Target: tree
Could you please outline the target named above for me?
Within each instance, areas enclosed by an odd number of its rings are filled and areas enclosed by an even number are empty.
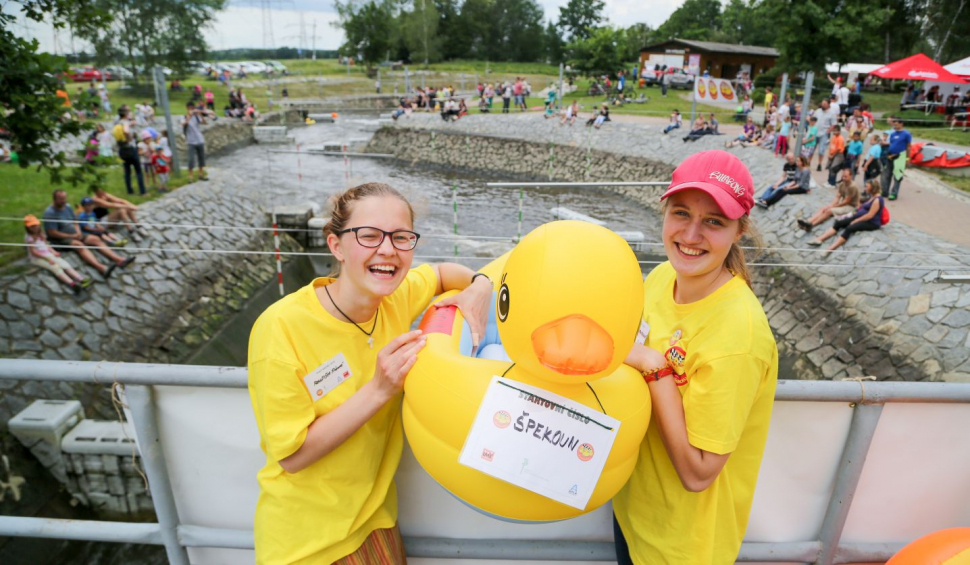
[[[542,23],[543,11],[535,0],[494,0],[494,7],[490,16],[492,23],[488,40],[489,52],[489,59],[503,61],[540,61],[544,54],[543,38],[544,32]]]
[[[568,45],[570,63],[573,68],[586,76],[613,75],[619,69],[623,68],[624,63],[620,45],[621,33],[608,25],[594,30],[588,39],[575,40]]]
[[[782,71],[795,72],[823,69],[827,63],[848,63],[859,57],[860,53],[872,52],[879,49],[882,40],[869,30],[878,29],[884,15],[867,4],[851,0],[765,0],[769,5],[774,23],[778,29],[776,46],[781,54],[777,65]]]
[[[955,61],[970,55],[970,28],[967,24],[970,19],[970,0],[928,0],[927,5],[926,30],[927,38],[931,44],[933,50],[927,53],[938,62],[942,63]]]
[[[346,40],[339,50],[342,55],[349,57],[360,57],[369,70],[384,58],[392,45],[392,23],[394,16],[392,6],[387,2],[378,3],[374,0],[370,0],[359,7],[351,0],[344,3],[339,1],[334,3],[340,20],[333,25],[343,28]]]
[[[589,38],[593,30],[604,21],[603,13],[604,5],[603,0],[569,0],[567,5],[560,8],[560,13],[558,25],[570,40],[585,39]]]
[[[545,28],[545,37],[546,57],[549,62],[555,64],[564,62],[566,53],[566,44],[562,37],[560,30],[557,25],[550,21]]]
[[[721,7],[720,0],[686,0],[683,4],[674,11],[668,19],[657,30],[657,38],[661,41],[675,38],[701,40],[712,40],[715,34],[719,31]]]
[[[430,0],[413,0],[413,11],[401,14],[401,30],[404,43],[407,47],[414,62],[423,62],[426,66],[429,62],[442,60],[442,38],[438,36],[439,16],[435,3]]]
[[[6,111],[0,113],[0,128],[9,134],[12,145],[18,153],[20,167],[37,166],[48,171],[54,184],[66,180],[73,185],[98,183],[102,177],[92,165],[86,164],[79,167],[70,167],[68,178],[64,179],[62,173],[66,168],[66,156],[63,151],[55,151],[55,143],[61,138],[78,135],[94,127],[65,116],[64,100],[56,95],[63,87],[63,77],[69,70],[65,58],[38,52],[38,41],[19,38],[10,31],[14,21],[13,12],[0,9],[0,90]],[[110,21],[110,14],[104,13],[90,0],[25,0],[19,3],[24,16],[36,22],[47,21],[60,29],[70,21],[76,32],[105,25]]]
[[[720,17],[719,29],[715,39],[723,42],[739,44],[765,46],[773,46],[776,38],[776,28],[772,20],[770,11],[766,4],[759,0],[731,0],[724,7]]]
[[[148,70],[156,65],[166,65],[180,71],[184,70],[190,61],[204,59],[207,48],[201,30],[210,25],[214,19],[216,12],[224,8],[227,0],[181,0],[174,2],[166,0],[93,0],[99,9],[114,16],[110,25],[74,31],[77,36],[92,43],[96,52],[96,60],[103,62],[111,61],[118,53],[125,53],[131,70],[138,80],[138,61]]]
[[[644,23],[638,23],[627,28],[623,32],[623,42],[622,57],[624,61],[635,61],[639,60],[640,54],[640,50],[644,47],[654,42],[655,38],[655,31],[648,25]]]

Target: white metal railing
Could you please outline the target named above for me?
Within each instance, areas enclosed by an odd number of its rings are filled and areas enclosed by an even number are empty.
[[[253,531],[212,528],[180,523],[159,437],[153,388],[157,386],[183,386],[245,389],[248,379],[247,368],[123,363],[5,359],[0,362],[0,380],[33,380],[125,385],[126,396],[156,511],[158,523],[135,523],[0,516],[0,536],[50,538],[164,545],[170,564],[188,565],[187,547],[253,549]],[[853,407],[851,424],[818,540],[787,542],[744,542],[738,557],[739,562],[789,561],[822,563],[883,562],[901,548],[899,543],[839,543],[883,406],[887,403],[951,403],[970,404],[970,383],[807,381],[781,380],[778,384],[775,401],[844,402]],[[614,560],[613,544],[606,542],[543,540],[490,540],[405,537],[408,556],[451,559],[607,560]]]

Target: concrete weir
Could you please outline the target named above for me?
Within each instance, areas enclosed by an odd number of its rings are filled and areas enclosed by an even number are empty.
[[[881,230],[857,235],[844,249],[827,257],[806,245],[808,236],[794,226],[796,218],[806,218],[834,197],[831,189],[816,186],[810,194],[787,198],[769,210],[755,209],[751,214],[769,249],[752,262],[763,264],[754,268],[754,287],[765,308],[783,354],[794,359],[794,372],[802,378],[840,379],[872,375],[881,380],[970,382],[970,284],[937,282],[941,270],[970,271],[970,250],[945,242],[903,224],[891,222]],[[679,162],[691,152],[722,148],[725,137],[709,136],[689,144],[677,136],[664,136],[659,125],[612,123],[599,130],[558,125],[558,120],[544,120],[536,115],[471,116],[446,124],[436,115],[415,114],[384,126],[374,136],[365,151],[393,154],[405,162],[529,176],[537,180],[578,181],[666,180]],[[748,164],[758,191],[779,179],[782,162],[763,149],[731,149]],[[658,211],[660,188],[618,187],[611,189]],[[893,205],[905,206],[904,198]]]

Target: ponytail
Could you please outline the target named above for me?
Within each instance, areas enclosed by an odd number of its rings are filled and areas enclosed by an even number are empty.
[[[725,260],[725,266],[731,273],[744,279],[749,287],[753,287],[751,274],[742,245],[755,248],[755,258],[760,252],[760,248],[764,248],[764,242],[760,234],[752,223],[748,214],[744,214],[739,220],[739,229],[742,234],[741,239],[737,242],[733,243]]]

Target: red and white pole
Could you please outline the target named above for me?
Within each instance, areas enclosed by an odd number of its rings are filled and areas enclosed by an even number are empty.
[[[276,264],[280,297],[285,296],[280,250],[280,243],[276,213],[272,213],[272,221],[274,237],[274,241]]]

